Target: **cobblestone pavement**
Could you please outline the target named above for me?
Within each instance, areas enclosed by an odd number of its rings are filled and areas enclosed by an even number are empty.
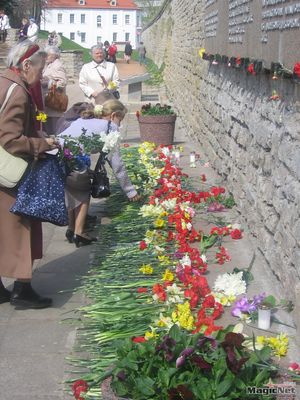
[[[76,334],[76,326],[66,323],[74,314],[73,310],[84,304],[86,300],[80,292],[73,292],[74,289],[80,286],[80,277],[87,272],[95,244],[77,249],[65,240],[65,229],[44,223],[44,258],[35,265],[33,285],[40,293],[54,298],[53,308],[42,310],[16,310],[8,304],[0,304],[0,384],[1,400],[66,400],[72,398],[65,390],[63,382],[69,375],[71,368],[65,360],[72,352]],[[225,184],[210,167],[202,149],[188,139],[185,130],[180,127],[180,121],[178,121],[175,136],[176,143],[185,146],[179,163],[185,172],[192,176],[198,183],[200,174],[206,173],[208,185]],[[233,260],[223,266],[215,265],[211,266],[207,277],[211,285],[217,274],[230,271],[235,267],[244,268],[248,266],[255,251],[251,246],[246,229],[244,239],[235,241],[226,238],[224,244]],[[140,104],[127,104],[129,112],[124,121],[122,130],[124,141],[133,144],[139,143],[139,132],[135,114]],[[266,291],[276,295],[277,287],[270,287],[268,277],[259,267],[259,255],[257,255],[253,268],[255,279],[248,290],[250,294]],[[128,64],[118,63],[122,78],[140,73],[141,67],[136,63]],[[71,104],[81,100],[81,94],[76,81],[67,88]],[[99,217],[96,225],[101,223],[101,216],[103,216],[103,201],[93,201],[90,212]],[[189,167],[189,154],[192,149],[201,155],[196,168]],[[239,222],[239,216],[236,210],[218,215],[233,223]],[[200,215],[197,222],[206,232],[211,225],[207,220],[207,215]],[[165,93],[157,90],[143,85],[143,93],[158,93],[160,100],[165,101]],[[220,323],[233,322],[227,312]],[[279,326],[272,326],[272,330],[277,331]],[[6,279],[6,284],[11,285],[12,281]],[[292,353],[298,350],[292,345]],[[282,319],[289,322],[285,314]],[[290,334],[295,332],[289,329]]]

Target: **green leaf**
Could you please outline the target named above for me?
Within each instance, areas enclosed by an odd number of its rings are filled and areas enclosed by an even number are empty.
[[[120,381],[114,381],[111,385],[113,389],[116,393],[117,395],[121,396],[125,396],[128,392],[127,387]]]
[[[150,396],[155,394],[154,385],[155,383],[151,378],[147,377],[141,377],[136,379],[137,388],[143,395]]]
[[[260,387],[263,383],[267,381],[270,376],[270,372],[266,369],[261,370],[259,373],[255,378],[254,382],[255,386]]]
[[[171,328],[169,332],[169,336],[177,342],[179,342],[182,336],[182,332],[181,332],[179,327],[177,326],[179,325],[174,324]]]
[[[217,385],[216,389],[216,393],[218,397],[223,395],[228,391],[231,386],[233,382],[233,380],[231,379],[225,379]]]
[[[276,305],[276,300],[274,296],[270,295],[268,296],[263,300],[262,304],[267,306],[271,308],[274,308]]]

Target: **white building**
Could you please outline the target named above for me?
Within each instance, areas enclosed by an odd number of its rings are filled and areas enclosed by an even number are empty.
[[[107,41],[119,44],[129,41],[135,49],[139,41],[139,32],[141,28],[141,17],[140,10],[132,0],[48,0],[42,15],[41,29],[51,32],[55,30],[57,32],[86,48],[90,48],[97,43]]]

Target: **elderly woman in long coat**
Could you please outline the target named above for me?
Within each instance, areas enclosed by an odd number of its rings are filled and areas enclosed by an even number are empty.
[[[18,84],[13,90],[4,109],[0,115],[0,145],[8,152],[16,156],[29,160],[43,155],[43,153],[56,147],[53,139],[39,137],[35,129],[35,108],[30,95],[29,88],[39,80],[44,66],[46,53],[40,51],[38,46],[29,41],[23,41],[12,48],[8,57],[8,68],[0,78],[0,106],[4,103],[9,87],[14,83]],[[9,302],[13,305],[25,308],[44,308],[50,306],[52,301],[37,294],[31,286],[32,268],[33,260],[42,258],[42,237],[41,224],[30,219],[13,214],[9,211],[16,199],[16,189],[0,188],[0,277],[16,278],[12,293],[7,290],[0,279],[0,303]]]
[[[58,47],[52,46],[48,46],[44,49],[47,53],[46,64],[43,73],[42,83],[43,95],[44,99],[49,89],[51,89],[52,85],[55,84],[57,89],[65,93],[66,93],[67,77],[66,71],[64,66],[60,58],[60,51]],[[46,131],[49,135],[57,135],[57,122],[59,118],[63,116],[64,113],[61,111],[54,110],[49,107],[45,106],[45,112],[47,115],[47,120],[45,125]]]

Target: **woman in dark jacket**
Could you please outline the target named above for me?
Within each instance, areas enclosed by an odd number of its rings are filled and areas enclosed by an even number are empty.
[[[129,41],[127,41],[125,46],[124,53],[124,60],[129,64],[130,59],[131,59],[132,52],[132,50],[133,52],[132,47]]]

